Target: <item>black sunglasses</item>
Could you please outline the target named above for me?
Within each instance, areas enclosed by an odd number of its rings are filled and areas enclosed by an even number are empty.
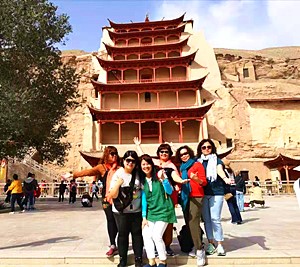
[[[187,155],[189,155],[189,153],[187,152],[183,152],[185,153],[180,153],[180,157]]]
[[[127,158],[125,159],[126,163],[130,164],[129,163],[135,164],[136,162],[136,160],[135,159]]]
[[[209,146],[202,146],[201,149],[203,150],[208,149],[212,149],[212,146],[208,145]]]
[[[169,154],[169,151],[167,150],[162,150],[160,151],[159,152],[159,153],[164,154]]]
[[[118,156],[118,153],[116,152],[110,152],[110,155],[113,156]]]

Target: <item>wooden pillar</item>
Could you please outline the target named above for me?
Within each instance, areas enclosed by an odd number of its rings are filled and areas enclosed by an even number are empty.
[[[172,77],[172,68],[170,66],[169,71],[169,79],[171,82],[173,78]]]
[[[140,82],[140,69],[137,69],[137,81]]]
[[[159,92],[157,92],[157,106],[158,110],[160,107],[159,94]]]
[[[156,82],[156,69],[154,67],[153,72],[153,82]]]
[[[166,121],[154,121],[159,124],[159,142],[160,144],[163,143],[162,128],[162,123]]]
[[[119,92],[118,97],[118,105],[120,111],[121,108],[121,95]]]
[[[287,193],[290,193],[290,186],[289,177],[288,166],[287,165],[285,166],[284,167],[286,175],[287,185]]]
[[[177,89],[176,94],[176,106],[178,109],[179,105],[179,93]]]
[[[179,138],[179,142],[182,143],[183,143],[183,131],[182,120],[179,120],[179,132],[180,130]]]
[[[122,68],[121,73],[121,81],[123,84],[124,78],[124,70]]]
[[[99,96],[99,108],[101,111],[102,107],[102,92],[98,92]]]
[[[140,107],[140,93],[138,91],[137,95],[138,97],[138,110]]]

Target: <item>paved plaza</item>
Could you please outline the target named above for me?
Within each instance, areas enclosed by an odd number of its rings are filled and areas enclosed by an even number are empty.
[[[57,202],[57,199],[41,199],[36,202],[37,210],[32,212],[9,214],[7,210],[0,213],[1,228],[0,259],[0,266],[32,265],[47,266],[62,264],[85,266],[115,266],[118,261],[118,257],[107,259],[104,254],[108,249],[108,241],[105,216],[101,206],[101,202],[94,202],[93,208],[83,208],[79,200],[74,204],[70,204],[66,201],[62,203]],[[231,225],[227,203],[223,207],[223,226],[225,237],[224,246],[227,251],[227,257],[208,256],[208,266],[217,266],[260,265],[275,263],[279,265],[271,266],[285,266],[289,264],[293,266],[300,266],[300,209],[294,196],[267,196],[266,201],[266,208],[249,209],[242,213],[244,223],[240,225]],[[168,266],[196,266],[196,261],[180,251],[175,233],[172,247],[178,255],[170,257]],[[183,222],[181,208],[176,209],[178,223],[174,225],[180,230]]]

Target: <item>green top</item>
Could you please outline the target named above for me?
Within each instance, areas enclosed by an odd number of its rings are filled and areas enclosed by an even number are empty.
[[[165,193],[164,187],[160,181],[153,181],[152,184],[152,193],[149,188],[148,182],[145,182],[144,187],[144,192],[146,197],[147,205],[147,220],[154,222],[159,221],[161,221],[169,223],[173,223],[177,222],[173,203],[171,197]]]

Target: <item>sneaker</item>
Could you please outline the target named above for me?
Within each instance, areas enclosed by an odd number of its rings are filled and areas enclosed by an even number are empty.
[[[189,252],[188,255],[193,258],[197,257],[196,256],[196,251],[193,247],[192,251]]]
[[[9,214],[15,214],[15,212],[9,212]]]
[[[170,247],[171,246],[166,246],[166,254],[169,256],[174,256],[175,255],[174,252]]]
[[[24,209],[20,211],[20,213],[24,213],[25,211],[25,209]]]
[[[107,257],[111,257],[117,254],[118,254],[118,249],[114,246],[112,245],[109,250],[106,254]]]
[[[135,267],[143,267],[142,258],[140,257],[136,257],[135,260]]]
[[[202,250],[197,250],[196,254],[197,256],[197,265],[198,267],[200,266],[204,266],[205,264],[205,253],[204,249],[200,249]]]
[[[216,251],[216,250],[215,246],[211,243],[209,243],[206,250],[206,254],[209,255],[213,255]]]
[[[226,253],[222,245],[220,243],[217,247],[217,252],[218,256],[226,256]]]

